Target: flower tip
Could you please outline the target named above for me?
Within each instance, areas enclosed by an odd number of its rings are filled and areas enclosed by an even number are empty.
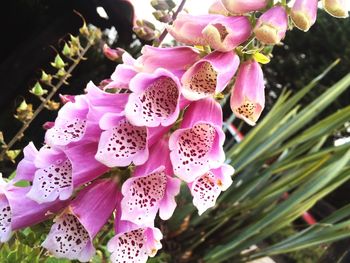
[[[266,44],[271,45],[279,44],[280,40],[278,37],[276,28],[270,25],[266,24],[263,25],[254,29],[254,32],[257,39]]]
[[[305,32],[309,31],[310,27],[311,27],[311,22],[310,20],[306,14],[302,12],[293,12],[292,10],[291,15],[291,17],[294,24],[297,28]]]

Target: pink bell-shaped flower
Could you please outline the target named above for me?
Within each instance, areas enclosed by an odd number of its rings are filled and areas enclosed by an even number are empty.
[[[159,68],[153,73],[140,73],[131,80],[130,85],[130,90],[134,92],[129,95],[130,96],[125,108],[125,113],[126,117],[133,125],[138,126],[156,127],[160,125],[164,126],[168,126],[174,123],[178,117],[180,110],[179,101],[180,103],[181,86],[180,82],[176,76],[167,70]]]
[[[229,13],[223,5],[221,1],[222,0],[215,0],[210,6],[208,12],[210,14],[218,14],[226,16],[229,16]]]
[[[110,259],[112,263],[131,262],[146,263],[149,257],[154,257],[159,249],[163,248],[160,241],[163,237],[163,236],[160,230],[152,225],[150,226],[139,226],[131,222],[127,221],[121,220],[121,213],[120,204],[116,208],[115,229],[115,235],[107,244],[107,249],[111,254]]]
[[[188,183],[192,182],[198,177],[202,175],[211,169],[220,167],[225,159],[225,154],[223,150],[223,146],[225,135],[222,129],[222,110],[220,105],[213,98],[207,98],[192,103],[187,108],[180,128],[171,134],[169,141],[170,156],[175,175],[181,179]]]
[[[224,163],[220,168],[212,169],[205,173],[194,181],[188,185],[191,191],[193,198],[193,203],[195,207],[197,207],[199,215],[203,213],[209,208],[213,207],[215,204],[217,199],[221,192],[227,190],[232,183],[231,175],[232,176],[234,172],[233,167]]]
[[[254,60],[250,60],[241,64],[231,95],[230,105],[233,112],[237,117],[242,119],[250,125],[255,125],[257,121],[260,116],[265,104],[264,84],[263,73],[261,68],[259,64]]]
[[[305,32],[309,30],[312,25],[316,22],[318,5],[318,0],[296,0],[291,10],[291,17],[296,27]]]
[[[95,249],[93,245],[93,239],[105,224],[111,215],[117,204],[119,190],[116,182],[112,179],[103,179],[96,182],[82,190],[70,204],[66,210],[56,217],[49,233],[42,245],[46,249],[57,258],[64,258],[72,260],[78,260],[82,262],[87,262],[92,258],[95,253]]]
[[[7,183],[0,177],[0,242],[6,242],[10,239],[12,231],[28,227],[48,219],[52,214],[57,212],[65,206],[67,202],[55,201],[55,202],[40,204],[26,197],[26,195],[30,189],[30,187],[17,187],[12,185],[12,182]]]
[[[21,172],[15,180],[26,180],[33,181],[30,191],[27,193],[27,197],[39,203],[51,202],[57,199],[62,200],[66,200],[71,197],[74,188],[90,181],[98,177],[107,171],[108,168],[95,160],[94,156],[97,149],[97,143],[94,142],[90,143],[77,145],[64,150],[47,146],[42,147],[33,160],[34,165],[30,164],[25,165],[33,170],[35,165],[35,173],[30,176]]]
[[[248,18],[242,16],[240,17],[228,17],[221,15],[198,15],[196,16],[188,14],[180,14],[173,24],[174,25],[168,27],[169,33],[178,41],[190,45],[208,45],[217,50],[223,52],[230,51],[248,39],[251,33],[251,26]]]
[[[257,11],[262,9],[265,8],[268,2],[267,0],[221,0],[222,3],[225,8],[226,9],[232,14],[243,14],[248,13],[253,11]]]
[[[182,85],[183,83],[182,92],[183,96],[187,99],[193,101],[212,96],[224,90],[236,72],[239,65],[239,57],[233,52],[228,52],[224,53],[220,52],[213,52],[197,62],[185,72],[181,79]]]
[[[161,139],[150,148],[150,156],[148,160],[144,165],[136,167],[133,177],[128,179],[122,186],[122,190],[123,198],[121,202],[122,214],[121,219],[127,221],[134,223],[140,226],[151,226],[154,224],[154,220],[158,211],[161,219],[166,220],[171,217],[176,207],[175,196],[180,192],[180,180],[176,178],[173,178],[173,171],[170,159],[170,155],[167,138]]]
[[[280,6],[275,6],[270,9],[261,15],[258,20],[255,27],[254,31],[256,38],[265,44],[271,45],[278,44],[285,36],[288,26],[288,16],[286,11],[284,7]]]

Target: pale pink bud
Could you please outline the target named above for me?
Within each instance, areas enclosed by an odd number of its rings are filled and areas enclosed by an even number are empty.
[[[254,60],[250,60],[241,64],[237,77],[237,78],[232,91],[230,104],[232,110],[237,117],[243,120],[250,125],[255,125],[257,120],[260,116],[265,104],[264,85],[263,73],[261,68],[259,64]]]
[[[349,11],[349,3],[346,3],[350,0],[322,0],[322,3],[325,10],[331,15],[338,18],[346,18],[350,15],[348,13]]]
[[[218,14],[226,16],[230,15],[229,14],[228,9],[227,11],[220,0],[215,0],[215,2],[213,2],[209,8],[209,14]]]
[[[223,5],[230,13],[235,14],[241,14],[248,13],[253,11],[257,11],[266,7],[268,1],[266,0],[221,0],[221,1]]]
[[[256,37],[259,40],[263,43],[271,45],[278,44],[285,36],[288,26],[288,17],[285,9],[281,6],[275,6],[264,13],[258,20],[256,26],[254,30]]]
[[[124,55],[125,50],[120,48],[113,49],[111,48],[106,44],[104,44],[103,48],[103,52],[106,57],[107,58],[112,61],[121,61],[122,57],[123,53]]]
[[[316,22],[317,13],[318,5],[318,0],[296,0],[291,10],[291,17],[296,27],[305,32],[309,30],[312,25]]]

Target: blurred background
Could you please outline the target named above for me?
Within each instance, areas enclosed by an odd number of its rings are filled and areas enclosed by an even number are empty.
[[[102,80],[108,78],[117,64],[106,59],[102,52],[102,47],[105,42],[114,47],[121,47],[138,57],[141,46],[149,42],[137,38],[132,29],[135,19],[146,19],[154,23],[160,30],[165,26],[152,18],[153,10],[148,0],[65,0],[12,0],[2,2],[0,21],[3,26],[1,31],[0,70],[1,89],[0,100],[0,129],[4,134],[5,140],[10,139],[20,127],[21,123],[12,117],[23,98],[37,106],[38,101],[30,97],[28,91],[40,76],[41,72],[57,54],[56,50],[61,50],[69,33],[76,35],[82,23],[81,19],[73,10],[77,11],[85,18],[86,22],[103,30],[103,41],[89,50],[88,59],[80,64],[74,72],[69,85],[62,88],[59,93],[64,94],[80,94],[90,79],[97,84]],[[287,34],[283,45],[274,48],[272,61],[263,67],[266,80],[267,113],[285,87],[296,93],[337,58],[341,59],[340,64],[325,77],[319,86],[302,99],[302,107],[308,104],[348,72],[350,68],[350,19],[335,19],[320,10],[317,22],[307,34],[295,29]],[[311,211],[316,218],[321,218],[348,203],[349,182],[320,202]],[[37,147],[41,145],[45,130],[40,128],[48,120],[53,120],[58,112],[45,110],[34,121],[27,131],[25,137],[14,148],[21,148],[32,140]],[[343,107],[349,105],[350,91],[348,90],[329,107],[318,116],[315,122]],[[346,240],[335,244],[323,258],[323,262],[333,262],[335,255],[343,254],[349,247],[350,241]],[[188,0],[185,8],[195,14],[206,13],[211,0]],[[341,144],[349,140],[350,122],[347,127],[336,132],[326,141],[328,145]],[[15,168],[15,164],[9,161],[0,162],[0,170],[7,177]],[[305,260],[306,256],[286,256],[286,262],[317,262]],[[235,119],[234,124],[245,135],[250,128]],[[231,114],[230,108],[225,108],[225,118],[229,118]],[[167,37],[165,43],[171,43],[171,39]],[[306,253],[319,253],[312,250]]]

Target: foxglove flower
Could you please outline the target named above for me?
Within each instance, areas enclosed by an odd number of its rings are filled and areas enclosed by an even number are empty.
[[[0,227],[0,242],[6,242],[10,239],[12,231],[24,228],[41,222],[49,218],[50,215],[57,212],[65,206],[65,202],[60,202],[56,201],[51,203],[39,204],[25,196],[31,187],[18,187],[14,186],[10,183],[6,183],[1,177],[0,179]]]
[[[232,183],[231,175],[233,175],[234,171],[233,167],[224,163],[221,167],[214,169],[210,170],[199,177],[193,182],[189,184],[189,188],[193,197],[193,204],[197,207],[199,215],[203,213],[209,208],[213,207],[215,204],[217,199],[221,192],[227,190]]]
[[[23,149],[24,157],[18,164],[15,177],[12,182],[17,182],[23,180],[28,181],[32,181],[34,177],[34,175],[37,169],[34,163],[35,159],[39,152],[38,151],[32,141]]]
[[[288,16],[284,7],[280,6],[275,6],[270,9],[260,16],[256,24],[254,31],[256,38],[265,44],[271,45],[278,44],[285,36],[288,26]]]
[[[229,51],[248,39],[251,33],[251,27],[249,21],[246,17],[227,17],[220,15],[202,15],[194,16],[187,14],[180,14],[172,26],[168,27],[169,32],[176,40],[189,45],[209,45],[216,50],[224,52]]]
[[[90,181],[98,177],[107,171],[108,168],[95,160],[94,156],[98,145],[94,143],[80,144],[69,148],[64,151],[58,148],[53,148],[46,146],[42,147],[34,160],[34,164],[36,168],[31,189],[26,196],[39,203],[51,202],[57,199],[66,200],[71,196],[74,188]]]
[[[264,84],[263,73],[261,68],[259,64],[253,60],[242,63],[238,73],[237,78],[232,91],[230,104],[232,110],[237,117],[242,119],[250,125],[255,125],[257,121],[260,116],[265,104]]]
[[[181,81],[183,85],[182,93],[185,98],[189,100],[199,100],[207,97],[212,96],[224,90],[224,89],[234,75],[239,65],[239,59],[237,55],[233,52],[228,52],[224,53],[218,52],[213,52],[194,64],[193,66],[188,69],[182,77]]]
[[[248,13],[253,11],[257,11],[261,9],[265,8],[268,2],[267,0],[221,0],[222,3],[225,8],[232,14],[243,14]]]
[[[106,113],[102,118],[100,122],[100,127],[104,130],[101,135],[95,159],[109,167],[122,167],[130,165],[132,163],[139,165],[143,164],[148,158],[148,131],[146,127],[140,127],[132,125],[125,117],[123,113],[119,114]]]
[[[116,182],[112,179],[104,179],[98,181],[82,190],[65,211],[56,217],[55,222],[51,228],[50,232],[42,245],[46,249],[57,258],[63,258],[85,262],[89,261],[95,253],[95,249],[92,242],[96,235],[108,220],[117,204],[118,190]]]
[[[117,209],[117,214],[115,222],[115,230],[116,234],[107,244],[107,248],[111,255],[110,259],[112,263],[127,262],[131,262],[146,263],[149,256],[150,257],[154,257],[158,250],[162,248],[160,241],[163,237],[162,233],[159,229],[152,226],[145,226],[141,227],[128,221],[124,221],[120,220],[120,215],[118,207]]]
[[[208,12],[210,14],[221,14],[219,15],[229,16],[229,12],[228,11],[223,5],[221,1],[222,0],[215,0],[210,6]]]
[[[152,226],[158,210],[161,219],[166,220],[172,216],[176,206],[175,197],[180,192],[180,180],[173,178],[173,171],[170,160],[168,144],[168,139],[164,138],[153,145],[150,149],[150,156],[148,160],[144,165],[136,167],[133,177],[128,179],[122,186],[122,193],[124,197],[121,202],[122,212],[121,220],[129,221],[140,226]]]
[[[169,140],[170,156],[175,175],[188,183],[192,182],[198,177],[202,175],[206,172],[211,169],[220,167],[226,158],[222,147],[224,142],[225,136],[222,130],[222,110],[220,105],[212,98],[208,98],[191,103],[187,109],[181,124],[181,128],[172,133]]]
[[[200,59],[200,55],[199,51],[194,48],[187,46],[168,47],[162,48],[147,45],[142,48],[141,53],[142,54],[137,60],[139,64],[142,68],[142,72],[146,72],[150,73],[154,72],[157,68],[164,68],[173,73],[176,74],[186,70],[194,63]]]
[[[223,17],[220,15],[201,15],[195,16],[188,14],[182,13],[177,16],[177,18],[172,25],[167,27],[168,32],[178,41],[188,45],[203,45],[201,46],[207,45],[207,40],[203,36],[202,32],[205,27],[210,23],[216,19]]]
[[[107,85],[106,84],[105,89],[128,89],[130,80],[140,71],[141,71],[141,66],[137,62],[129,53],[125,52],[124,54],[123,52],[122,59],[123,63],[118,65],[115,70],[111,76],[112,81]]]
[[[331,15],[338,18],[347,18],[349,15],[349,6],[348,0],[322,0],[322,3],[325,10]]]
[[[293,21],[297,28],[304,31],[308,31],[312,25],[316,22],[317,13],[318,5],[318,0],[296,0],[291,10],[291,17]]]
[[[164,126],[168,126],[174,123],[178,117],[180,110],[179,104],[180,100],[180,90],[181,86],[177,77],[167,70],[162,69],[158,69],[153,73],[140,73],[130,81],[130,90],[134,92],[130,96],[125,108],[125,114],[127,118],[133,125],[140,126],[156,127],[160,125]]]
[[[247,40],[251,34],[251,26],[248,18],[243,16],[237,17],[221,17],[215,20],[210,23],[203,29],[202,33],[205,39],[210,46],[218,51],[225,52],[233,50],[236,47]]]
[[[59,146],[65,146],[71,143],[80,141],[84,135],[86,130],[86,117],[89,109],[88,104],[84,95],[79,95],[81,96],[76,96],[74,102],[67,102],[59,111],[54,126],[47,131],[45,137],[46,143],[52,146],[54,145]]]

